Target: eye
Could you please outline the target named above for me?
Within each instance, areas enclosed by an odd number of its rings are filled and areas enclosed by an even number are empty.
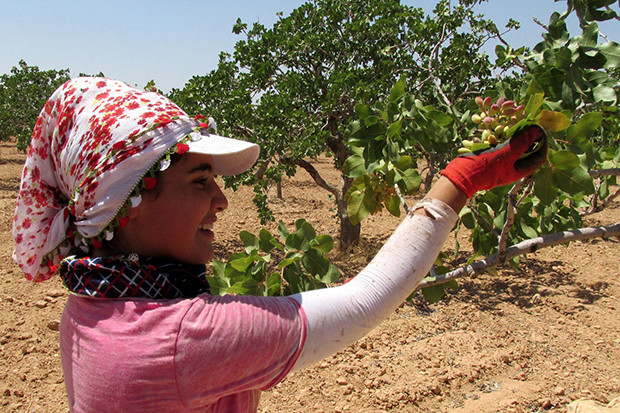
[[[207,185],[207,182],[208,184],[210,178],[208,177],[201,177],[196,179],[192,182],[198,185],[203,186]]]

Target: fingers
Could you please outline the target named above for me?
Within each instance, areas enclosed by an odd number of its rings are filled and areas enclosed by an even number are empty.
[[[526,151],[526,156],[517,160],[514,164],[515,170],[529,173],[534,171],[540,167],[545,161],[547,157],[547,151],[548,147],[547,142],[547,135],[543,132],[543,137],[542,135],[540,146],[533,152],[528,154]]]
[[[544,136],[546,136],[544,130],[540,126],[536,125],[530,125],[516,132],[510,140],[510,146],[512,151],[520,155],[528,150],[536,141],[540,139]]]

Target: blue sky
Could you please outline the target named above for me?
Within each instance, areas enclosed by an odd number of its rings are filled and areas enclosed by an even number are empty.
[[[73,76],[82,73],[94,74],[101,71],[107,76],[141,87],[152,79],[166,92],[175,87],[180,89],[191,76],[207,73],[215,68],[221,51],[232,52],[236,41],[242,39],[230,30],[238,17],[248,24],[258,21],[270,27],[277,19],[276,12],[282,12],[286,15],[302,4],[302,0],[259,1],[249,0],[221,2],[202,0],[178,0],[174,1],[144,0],[0,0],[0,74],[9,72],[21,59],[44,70],[69,68]],[[494,20],[502,28],[510,17],[522,23],[521,29],[507,37],[510,44],[532,46],[539,42],[542,29],[532,21],[534,16],[545,23],[553,11],[565,11],[566,1],[555,2],[551,0],[492,0],[477,8],[479,12]],[[611,40],[620,41],[620,25],[617,20],[601,25],[601,30]],[[402,0],[403,4],[421,7],[428,13],[432,12],[435,0]]]

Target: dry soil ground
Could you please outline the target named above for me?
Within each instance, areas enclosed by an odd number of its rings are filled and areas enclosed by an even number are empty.
[[[497,277],[488,274],[472,279],[461,279],[459,290],[452,292],[439,303],[429,306],[419,297],[405,304],[368,336],[341,352],[313,367],[291,375],[274,389],[265,393],[261,402],[260,412],[540,412],[544,411],[563,412],[569,402],[583,397],[606,403],[620,394],[620,241],[612,239],[583,242],[546,249],[528,256],[518,270],[502,269]],[[12,144],[5,143],[0,146],[0,412],[67,412],[67,407],[58,350],[58,324],[67,294],[57,280],[37,285],[27,282],[11,259],[12,241],[10,231],[16,193],[24,156],[15,151]],[[298,217],[304,217],[316,227],[318,233],[336,235],[336,223],[327,194],[313,186],[304,172],[283,183],[283,199],[270,201],[276,217],[290,226]],[[218,223],[216,253],[222,259],[240,248],[237,233],[244,228],[256,234],[260,226],[251,200],[252,191],[244,189],[229,195],[230,207]],[[387,215],[377,215],[363,222],[362,244],[349,254],[331,254],[346,279],[354,275],[366,264],[400,220]],[[588,218],[588,225],[610,224],[620,221],[620,206],[617,201],[609,209]],[[330,160],[319,163],[323,171],[330,171]],[[337,174],[329,172],[326,179],[336,182]],[[454,241],[448,241],[445,248],[450,249]]]

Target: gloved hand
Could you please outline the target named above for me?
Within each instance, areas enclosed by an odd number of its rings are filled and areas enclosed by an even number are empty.
[[[507,141],[495,147],[480,151],[473,152],[461,155],[451,161],[441,173],[466,194],[468,198],[473,196],[477,191],[490,189],[499,186],[510,184],[536,171],[546,160],[547,152],[547,134],[539,125],[530,125],[518,131]]]

